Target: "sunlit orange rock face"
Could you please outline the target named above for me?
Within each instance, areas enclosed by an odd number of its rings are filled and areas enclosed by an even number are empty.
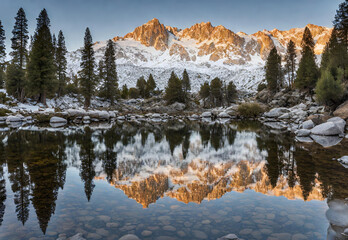
[[[251,56],[258,55],[265,60],[271,50],[275,45],[281,54],[285,54],[287,45],[291,39],[296,45],[298,56],[300,53],[302,39],[304,28],[295,28],[285,31],[275,29],[271,31],[263,30],[250,35],[243,32],[238,32],[237,34],[223,26],[214,26],[209,22],[198,23],[188,28],[182,30],[171,26],[165,26],[155,18],[143,25],[138,27],[133,31],[127,34],[123,37],[116,37],[112,40],[117,41],[128,39],[133,39],[148,47],[154,47],[156,50],[163,51],[169,50],[169,56],[178,55],[180,60],[185,61],[195,61],[197,57],[209,56],[209,60],[215,62],[222,59],[224,64],[230,65],[237,64],[241,65],[251,61]],[[323,52],[325,45],[329,40],[332,29],[311,24],[306,25],[310,30],[313,36],[315,43],[315,54],[320,54]],[[193,40],[196,44],[196,50],[190,49],[183,43],[188,40]],[[174,38],[175,42],[171,42]]]
[[[152,46],[153,47],[157,50],[165,51],[168,47],[168,32],[166,28],[163,24],[160,24],[159,20],[155,18],[143,25],[138,27],[132,32],[124,36],[125,40],[127,38],[131,38],[135,40],[148,47]]]
[[[243,192],[248,189],[267,195],[278,196],[283,196],[289,199],[300,199],[304,200],[303,192],[300,185],[296,181],[296,175],[294,185],[289,188],[289,180],[283,176],[279,177],[276,186],[272,186],[268,177],[264,162],[256,162],[242,161],[238,163],[230,162],[215,165],[206,161],[197,160],[190,163],[184,168],[176,168],[171,170],[166,174],[154,174],[139,180],[139,176],[135,176],[134,179],[127,177],[123,179],[115,179],[110,183],[120,189],[130,198],[135,200],[145,208],[149,207],[149,204],[154,203],[160,198],[166,196],[176,199],[187,204],[191,202],[199,204],[204,200],[212,200],[220,198],[225,194],[232,191]],[[314,200],[324,200],[320,186],[320,182],[316,180],[315,185],[305,200],[307,201]]]

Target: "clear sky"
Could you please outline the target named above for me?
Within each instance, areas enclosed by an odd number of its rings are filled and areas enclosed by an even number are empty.
[[[85,27],[90,27],[94,41],[105,40],[117,36],[122,36],[153,18],[158,18],[163,24],[180,28],[186,28],[196,23],[210,21],[214,26],[223,25],[235,32],[242,31],[250,34],[263,29],[271,30],[275,28],[282,30],[287,30],[294,27],[303,27],[309,23],[324,26],[331,27],[335,12],[342,0],[168,0],[42,0],[0,0],[0,19],[6,29],[7,45],[9,49],[9,40],[12,36],[11,32],[14,24],[14,19],[19,7],[23,7],[27,15],[30,33],[36,28],[36,19],[41,9],[46,8],[51,20],[52,32],[58,33],[60,29],[64,32],[68,49],[74,50],[82,46]]]

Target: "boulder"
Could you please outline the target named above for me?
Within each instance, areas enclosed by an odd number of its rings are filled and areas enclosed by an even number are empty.
[[[69,117],[83,117],[86,113],[87,112],[83,109],[68,109],[67,112]]]
[[[67,120],[63,118],[59,117],[54,117],[56,116],[53,117],[50,119],[50,123],[65,123],[66,125],[67,121]]]
[[[346,121],[339,117],[335,117],[328,119],[327,122],[332,122],[340,129],[342,133],[344,133],[346,124]]]
[[[179,112],[184,110],[186,106],[185,105],[185,104],[177,102],[174,103],[168,107],[173,111],[175,111]]]
[[[311,134],[317,135],[328,136],[333,136],[342,134],[342,131],[337,127],[335,123],[331,122],[327,122],[316,126],[311,130]]]
[[[199,116],[196,114],[194,114],[190,116],[190,118],[195,119],[199,119]]]
[[[302,123],[302,129],[311,129],[315,127],[315,125],[313,121],[312,120],[308,120]]]
[[[98,114],[98,118],[102,120],[108,120],[110,117],[109,113],[106,111],[99,111]]]
[[[6,120],[6,124],[7,123],[22,122],[22,119],[18,116],[8,116]]]
[[[5,122],[7,118],[8,117],[0,117],[0,122]]]
[[[270,118],[277,118],[283,115],[284,114],[289,112],[290,111],[286,108],[274,108],[268,112],[264,113],[264,116]]]
[[[161,115],[157,113],[153,113],[155,114],[152,114],[151,118],[154,119],[160,119],[161,117]]]
[[[311,138],[317,143],[323,146],[324,147],[329,147],[334,146],[341,142],[343,138],[341,138],[337,136],[326,136],[314,135],[310,135]]]
[[[211,112],[205,112],[201,114],[201,117],[204,118],[211,118],[212,115]]]
[[[296,136],[301,137],[308,137],[311,133],[311,131],[307,129],[301,129],[296,132]]]
[[[231,117],[228,113],[224,112],[222,112],[218,114],[218,118],[230,118]]]
[[[335,110],[333,114],[334,116],[339,117],[346,120],[348,119],[348,101],[347,101],[342,104]]]
[[[339,159],[338,160],[342,165],[348,168],[348,156],[344,156]]]

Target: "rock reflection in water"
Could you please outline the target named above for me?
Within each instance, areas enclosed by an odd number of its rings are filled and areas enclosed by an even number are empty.
[[[291,136],[282,136],[268,132],[257,123],[240,122],[226,125],[216,124],[186,124],[182,121],[150,124],[123,123],[104,128],[72,128],[59,131],[30,131],[20,130],[0,133],[0,227],[4,216],[6,195],[5,172],[7,171],[9,183],[14,194],[13,199],[18,220],[24,225],[29,217],[29,208],[30,202],[35,210],[41,231],[45,233],[51,217],[55,212],[59,189],[64,189],[67,168],[78,168],[87,201],[92,200],[96,179],[104,179],[117,188],[122,190],[126,196],[138,202],[145,208],[164,197],[172,198],[185,203],[200,203],[204,200],[212,200],[220,198],[228,192],[235,191],[242,192],[248,189],[267,195],[283,196],[289,199],[301,199],[307,201],[328,199],[330,208],[330,201],[343,201],[348,195],[346,186],[348,171],[338,163],[330,160],[347,154],[348,150],[344,146],[347,140],[334,147],[325,149],[315,144],[304,144],[296,143]],[[328,236],[333,236],[334,232],[341,235],[343,227],[337,225],[330,211],[328,217],[331,224]]]

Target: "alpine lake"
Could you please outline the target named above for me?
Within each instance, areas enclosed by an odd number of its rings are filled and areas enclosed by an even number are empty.
[[[144,240],[149,239],[167,240],[174,239],[216,239],[232,233],[243,239],[269,240],[284,239],[293,240],[316,239],[333,239],[333,233],[345,231],[341,225],[348,221],[348,213],[344,211],[348,198],[348,169],[334,160],[348,154],[348,139],[344,139],[336,146],[325,148],[315,143],[298,143],[290,133],[271,130],[260,123],[252,121],[222,122],[196,122],[176,121],[136,122],[120,122],[83,126],[69,126],[58,128],[47,126],[24,126],[14,129],[2,126],[0,133],[0,239],[64,239],[81,232],[85,239],[118,239],[127,234],[133,234]]]

